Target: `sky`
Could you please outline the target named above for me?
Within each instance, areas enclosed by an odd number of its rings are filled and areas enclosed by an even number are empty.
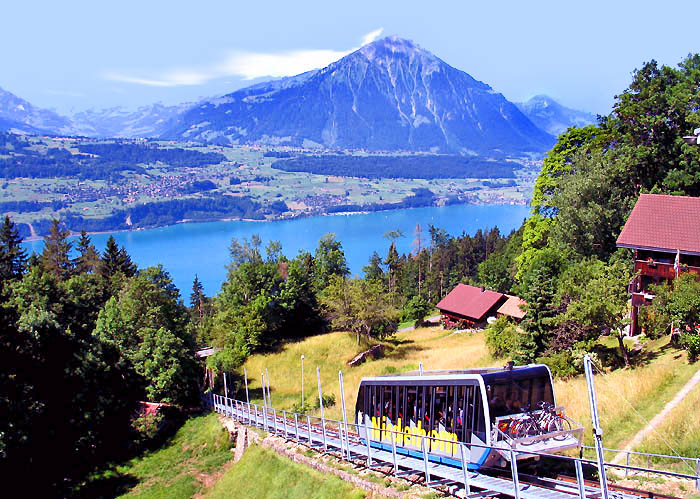
[[[380,36],[395,35],[410,39],[451,65],[488,84],[511,101],[519,102],[544,93],[566,106],[599,114],[608,114],[616,96],[629,85],[634,70],[650,59],[675,67],[689,53],[700,52],[697,19],[700,15],[697,2],[619,1],[472,1],[354,0],[350,2],[308,1],[121,0],[117,2],[25,0],[3,3],[0,36],[0,87],[38,106],[68,114],[90,108],[135,107],[157,102],[175,104],[226,93],[260,81],[321,67]]]

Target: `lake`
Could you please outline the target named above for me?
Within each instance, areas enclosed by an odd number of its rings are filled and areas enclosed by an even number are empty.
[[[335,233],[342,245],[352,274],[361,274],[362,267],[366,265],[374,250],[384,258],[391,242],[382,236],[389,230],[401,229],[405,236],[397,240],[398,253],[410,252],[416,224],[421,223],[425,240],[429,241],[428,225],[432,224],[455,236],[474,233],[479,229],[498,227],[503,235],[518,228],[529,214],[529,206],[515,205],[451,205],[440,207],[429,207],[360,214],[313,217],[271,222],[230,221],[224,222],[188,223],[153,229],[113,234],[119,245],[123,245],[140,268],[161,263],[172,276],[187,303],[195,274],[201,279],[206,295],[215,295],[226,277],[225,265],[230,261],[228,249],[233,238],[249,238],[254,234],[259,234],[265,246],[271,240],[281,241],[284,255],[292,258],[302,249],[313,253],[321,236],[327,233]],[[98,234],[90,236],[100,253],[104,250],[109,234]],[[43,241],[23,243],[28,252],[42,252]]]

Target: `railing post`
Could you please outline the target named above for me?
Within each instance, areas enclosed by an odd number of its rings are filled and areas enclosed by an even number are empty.
[[[266,431],[268,431],[267,409],[267,408],[264,404],[262,408],[263,420],[263,429]]]
[[[273,430],[276,435],[278,433],[277,418],[276,413],[276,409],[272,408],[273,414]]]
[[[630,451],[626,452],[626,466],[629,467],[630,459]],[[627,467],[625,470],[625,478],[628,478],[628,474],[629,470]]]
[[[696,477],[697,475],[696,488],[699,492],[700,490],[700,459],[696,459]]]
[[[322,391],[320,373],[320,369],[321,368],[317,367],[318,392],[319,398],[319,405],[321,413],[322,433],[324,452],[328,451],[327,450],[326,433],[324,413],[324,408],[322,396]]]
[[[576,474],[578,491],[580,499],[586,499],[585,482],[585,478],[583,472],[581,460],[577,459],[574,461]]]
[[[467,462],[465,450],[465,446],[463,443],[459,443],[459,446],[461,454],[462,467],[464,488],[465,488],[465,498],[467,498],[471,495],[471,491],[470,486],[468,474]]]
[[[511,465],[512,477],[514,489],[514,499],[520,499],[520,492],[517,461],[517,457],[515,452],[512,448],[510,451],[511,461]]]
[[[312,446],[313,442],[312,434],[311,429],[311,425],[310,416],[306,415],[307,421],[307,427],[308,433],[309,445]]]
[[[424,464],[425,480],[425,486],[429,488],[430,481],[429,464],[429,460],[427,450],[425,443],[426,437],[421,437],[421,448],[423,455]]]
[[[341,458],[345,458],[345,449],[343,439],[343,429],[342,422],[338,420],[338,433],[340,440],[340,444]]]
[[[395,476],[398,472],[398,469],[396,451],[395,434],[392,430],[391,436],[392,442],[392,448],[393,468]]]
[[[286,412],[287,411],[283,410],[283,428],[285,439],[288,439],[287,428],[287,419]]]
[[[369,428],[365,425],[365,431],[367,450],[367,466],[369,469],[372,465],[371,448],[370,436],[370,432]]]
[[[298,418],[298,414],[296,413],[294,413],[295,429],[295,434],[297,445],[299,442],[299,435]]]
[[[349,447],[348,429],[345,399],[344,392],[344,388],[342,371],[339,371],[339,379],[340,391],[341,403],[343,419],[343,430],[345,434],[346,444],[346,451],[348,459],[350,458]],[[342,441],[342,433],[341,435],[341,443]]]

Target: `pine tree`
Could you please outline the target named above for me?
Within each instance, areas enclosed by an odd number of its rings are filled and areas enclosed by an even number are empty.
[[[17,279],[25,272],[27,264],[27,254],[21,246],[22,239],[16,226],[6,214],[0,230],[0,282]]]
[[[78,273],[92,273],[97,270],[100,260],[100,256],[96,248],[92,243],[90,238],[84,230],[82,230],[77,246],[79,253],[78,257],[74,261],[75,268]]]
[[[202,304],[204,297],[203,286],[199,280],[197,274],[196,274],[193,282],[192,293],[190,297],[190,303],[193,310],[196,311],[200,319],[202,318],[203,314]]]
[[[71,232],[67,229],[62,229],[59,220],[53,219],[50,231],[44,242],[45,246],[40,258],[42,268],[47,272],[52,274],[58,279],[63,280],[69,277],[72,270],[72,264],[69,255],[72,248],[72,242],[68,241],[68,237]]]
[[[124,247],[119,248],[113,236],[110,236],[106,244],[106,248],[102,256],[99,267],[100,272],[103,276],[108,278],[113,276],[118,273],[122,273],[127,277],[132,277],[136,274],[137,268],[126,251]]]

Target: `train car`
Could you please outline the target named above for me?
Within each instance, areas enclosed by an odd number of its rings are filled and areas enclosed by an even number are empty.
[[[562,407],[557,407],[550,370],[546,365],[509,366],[502,368],[475,369],[454,371],[426,371],[419,373],[363,378],[360,384],[355,411],[355,421],[364,437],[369,437],[372,446],[391,450],[393,436],[398,453],[422,457],[421,437],[433,437],[425,439],[429,460],[455,466],[461,466],[461,454],[458,443],[466,443],[468,449],[469,469],[475,470],[491,466],[504,466],[510,459],[511,449],[541,453],[560,452],[567,449],[580,448],[583,428],[564,414]],[[567,425],[553,429],[551,425],[539,431],[525,435],[517,435],[510,431],[520,421],[528,421],[537,416],[537,407],[556,407],[556,417]]]

